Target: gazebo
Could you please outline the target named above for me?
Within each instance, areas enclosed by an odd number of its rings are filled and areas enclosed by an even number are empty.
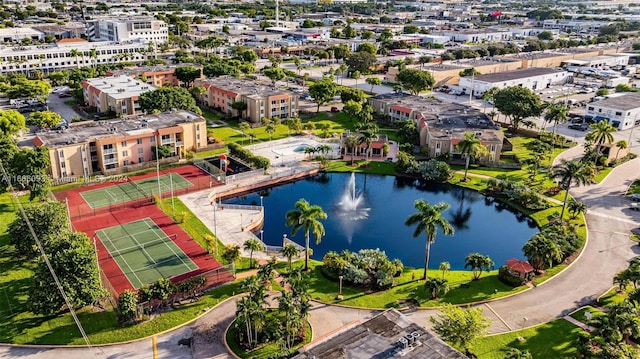
[[[510,274],[524,279],[529,280],[531,275],[534,271],[534,269],[527,261],[523,261],[518,259],[513,258],[507,260],[506,263],[509,269]]]

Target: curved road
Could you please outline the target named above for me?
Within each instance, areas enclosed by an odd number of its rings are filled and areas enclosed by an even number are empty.
[[[640,248],[628,238],[630,230],[640,225],[640,213],[626,209],[630,201],[623,197],[632,180],[639,177],[640,157],[618,167],[600,184],[583,187],[573,187],[570,191],[571,195],[590,206],[587,214],[588,230],[588,242],[579,259],[563,272],[544,284],[515,296],[498,300],[482,305],[484,312],[493,322],[490,332],[495,333],[518,329],[527,326],[539,324],[560,317],[585,304],[590,303],[612,286],[612,279],[615,274],[626,267],[628,260],[640,253]],[[157,337],[159,358],[229,358],[221,339],[235,312],[235,300],[232,299],[220,305],[192,324]],[[152,339],[145,339],[136,342],[91,349],[79,348],[30,348],[0,345],[0,358],[49,358],[56,356],[68,359],[83,358],[91,356],[109,358],[149,358],[152,351]],[[376,311],[335,307],[316,303],[311,312],[310,321],[314,328],[314,339],[355,320],[371,316]],[[428,318],[434,314],[435,310],[417,310],[406,314],[419,324],[429,326]],[[581,146],[562,153],[561,158],[573,158],[580,154]],[[194,336],[192,350],[178,344],[178,340]]]

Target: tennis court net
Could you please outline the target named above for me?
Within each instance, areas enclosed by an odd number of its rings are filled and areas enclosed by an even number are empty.
[[[112,245],[107,248],[112,256],[115,254],[121,256],[128,253],[139,251],[146,253],[146,249],[154,246],[164,244],[172,240],[176,240],[177,234],[172,234],[167,237],[155,239],[155,240],[144,242],[140,242],[133,240],[138,244],[123,248],[120,248],[112,243],[105,241],[106,243],[110,243]]]
[[[132,186],[138,191],[145,197],[149,196],[149,194],[140,187],[136,182],[131,180],[132,179],[128,179],[128,180],[126,183],[130,184]]]

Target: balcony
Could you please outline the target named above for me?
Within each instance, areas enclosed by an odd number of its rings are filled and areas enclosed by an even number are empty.
[[[117,152],[118,151],[114,148],[109,148],[111,149],[103,149],[102,153],[106,155],[109,154],[116,154]]]
[[[176,141],[173,139],[162,139],[161,144],[161,145],[165,146],[163,145],[169,145],[174,143]]]
[[[178,146],[184,146],[184,141],[176,141],[175,145],[176,143],[176,146],[180,147]]]
[[[116,158],[107,158],[109,159],[104,159],[103,164],[105,165],[116,164],[118,163],[118,159]]]

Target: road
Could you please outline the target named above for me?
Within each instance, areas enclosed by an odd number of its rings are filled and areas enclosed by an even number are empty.
[[[63,98],[59,98],[57,94],[50,94],[47,100],[47,104],[49,108],[49,110],[55,112],[59,114],[69,123],[71,123],[74,117],[81,116],[71,107],[64,103],[66,101],[73,100],[73,97]]]

